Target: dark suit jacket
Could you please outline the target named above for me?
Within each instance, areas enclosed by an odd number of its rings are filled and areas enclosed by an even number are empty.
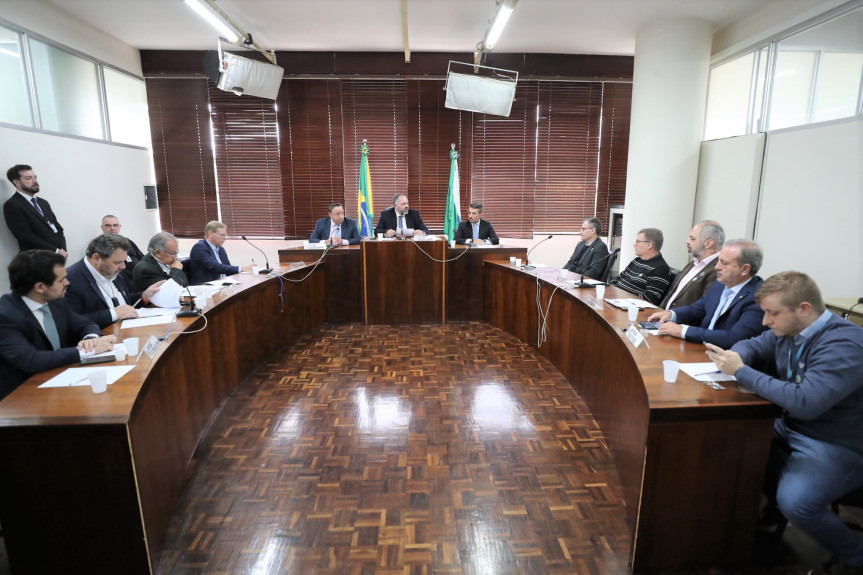
[[[44,218],[40,215],[32,204],[26,200],[16,191],[14,195],[5,202],[3,208],[5,220],[9,229],[18,241],[19,250],[38,249],[46,249],[52,251],[59,249],[66,250],[66,240],[61,226],[47,201],[37,196],[37,201],[46,217]],[[52,231],[49,222],[55,225],[57,232]]]
[[[142,292],[153,284],[163,280],[172,279],[182,286],[188,285],[188,280],[182,269],[171,268],[169,274],[165,273],[154,256],[148,252],[135,267],[133,275],[132,289]]]
[[[713,262],[705,267],[693,278],[689,281],[678,296],[672,303],[671,309],[675,309],[692,303],[707,294],[709,288],[716,281],[716,274],[715,265],[719,258],[714,258]],[[691,261],[688,265],[683,268],[674,281],[660,304],[661,308],[665,309],[671,296],[675,293],[681,280],[693,267],[695,261]]]
[[[66,304],[71,311],[95,323],[101,328],[107,327],[113,323],[110,310],[103,293],[82,259],[67,268],[67,278],[70,283],[65,296]],[[131,292],[124,277],[120,274],[113,281],[116,290],[122,294],[125,301],[128,305],[134,305],[140,297],[142,292]]]
[[[127,259],[124,270],[122,270],[121,275],[125,278],[126,282],[129,286],[133,285],[134,271],[135,266],[137,265],[144,256],[144,254],[132,240],[127,237],[126,239],[130,242],[131,246],[130,250],[127,253]]]
[[[361,240],[356,221],[346,217],[341,225],[341,235],[342,239],[347,241],[349,245],[358,244]],[[331,221],[330,217],[327,217],[317,220],[315,228],[309,240],[310,243],[318,243],[326,240],[330,237]]]
[[[707,329],[720,300],[725,286],[717,281],[708,290],[707,294],[692,304],[675,309],[677,323],[689,325],[686,334],[686,341],[707,342],[729,350],[734,343],[758,335],[767,329],[762,323],[764,313],[753,297],[764,280],[758,276],[754,276],[741,290],[718,319],[712,330]]]
[[[32,375],[62,366],[79,362],[80,356],[76,346],[83,337],[89,334],[102,335],[97,325],[70,311],[63,300],[51,301],[49,305],[60,339],[61,349],[54,350],[35,317],[19,295],[13,293],[0,297],[0,344],[0,399],[6,396]]]
[[[601,239],[597,237],[591,245],[587,246],[584,241],[580,241],[577,245],[571,257],[563,269],[575,272],[597,280],[601,278],[603,271],[608,260],[608,249],[605,243]]]
[[[385,233],[389,230],[397,230],[398,221],[395,210],[392,206],[383,211],[380,215],[375,230],[375,234],[381,233]],[[430,232],[424,223],[420,214],[417,210],[409,209],[408,213],[404,216],[405,222],[405,228],[418,229],[428,233]]]
[[[226,251],[223,247],[219,246],[219,258],[221,262],[217,259],[209,243],[203,238],[192,247],[190,254],[189,268],[190,274],[190,284],[195,285],[203,284],[218,279],[221,274],[230,275],[237,274],[240,270],[238,266],[234,266],[230,264]]]
[[[467,220],[463,220],[455,230],[454,237],[456,244],[465,244],[466,240],[471,239],[473,235],[472,224]],[[490,240],[495,245],[499,244],[499,239],[492,225],[484,219],[480,219],[478,234],[480,240]]]

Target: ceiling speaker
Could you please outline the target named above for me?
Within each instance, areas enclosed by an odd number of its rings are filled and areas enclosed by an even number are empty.
[[[275,100],[284,75],[284,69],[280,66],[249,59],[226,52],[222,52],[220,61],[213,61],[212,53],[207,52],[204,59],[204,70],[207,75],[221,90],[234,92],[239,95],[251,95]]]
[[[517,73],[513,72],[515,78],[499,74],[493,77],[467,73],[459,73],[449,70],[447,77],[445,106],[448,108],[509,117],[517,83]],[[470,67],[491,69],[486,67],[463,64]],[[461,64],[456,62],[450,64]]]

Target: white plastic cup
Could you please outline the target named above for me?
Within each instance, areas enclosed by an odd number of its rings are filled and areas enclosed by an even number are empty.
[[[633,323],[636,322],[638,318],[639,308],[634,305],[630,305],[627,311],[629,323]]]
[[[516,264],[516,259],[513,255],[511,258],[510,256],[510,265],[515,266]]]
[[[252,272],[254,275],[258,275],[259,274],[261,269],[263,269],[259,266],[253,266],[252,268]]]
[[[114,352],[116,360],[122,362],[126,360],[126,354],[127,356],[126,350],[124,345],[115,346]]]
[[[676,382],[677,378],[680,368],[679,362],[671,360],[663,360],[663,369],[664,381],[667,382],[672,383]]]
[[[596,297],[599,301],[604,299],[605,291],[605,285],[596,285]]]
[[[567,280],[569,275],[569,271],[564,269],[561,269],[559,273],[558,278],[560,281],[565,281]]]
[[[515,266],[519,268],[522,266],[522,262],[521,258],[516,258],[515,261]]]
[[[93,393],[104,393],[107,389],[107,372],[104,370],[94,370],[89,373],[88,376]]]
[[[450,248],[454,248],[456,244],[455,240],[450,240],[449,244],[450,246]]]
[[[123,342],[126,349],[126,353],[130,356],[137,356],[138,352],[139,342],[139,338],[135,337],[130,338],[125,338]]]
[[[377,239],[379,240],[383,240],[384,238],[384,234],[382,233],[378,233],[377,235]]]

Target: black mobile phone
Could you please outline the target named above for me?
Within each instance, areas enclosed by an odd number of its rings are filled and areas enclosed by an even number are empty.
[[[648,321],[640,321],[639,324],[641,328],[649,330],[654,330],[658,329],[661,322],[655,321],[654,322]]]

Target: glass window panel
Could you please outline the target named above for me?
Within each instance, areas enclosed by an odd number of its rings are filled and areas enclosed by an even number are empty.
[[[750,99],[754,53],[749,53],[713,68],[710,73],[704,140],[715,139],[746,134],[748,112]]]
[[[30,39],[30,46],[42,129],[94,138],[104,138],[103,131],[97,68],[96,64],[44,43]]]
[[[765,127],[762,117],[764,97],[769,55],[769,47],[766,46],[758,51],[757,62],[756,85],[754,91],[754,95],[749,133],[755,133],[765,131]]]
[[[808,120],[817,53],[813,51],[779,51],[774,78],[773,95],[770,117],[769,129],[773,130],[806,124]]]
[[[4,87],[0,92],[0,122],[19,125],[32,126],[32,121],[27,94],[28,90],[26,83],[18,33],[0,26],[0,83]]]
[[[111,141],[146,147],[151,146],[148,116],[146,90],[144,82],[106,67],[104,67],[104,76]]]
[[[812,118],[812,122],[818,122],[855,116],[863,71],[863,53],[844,53],[826,52],[822,54],[814,109]]]

